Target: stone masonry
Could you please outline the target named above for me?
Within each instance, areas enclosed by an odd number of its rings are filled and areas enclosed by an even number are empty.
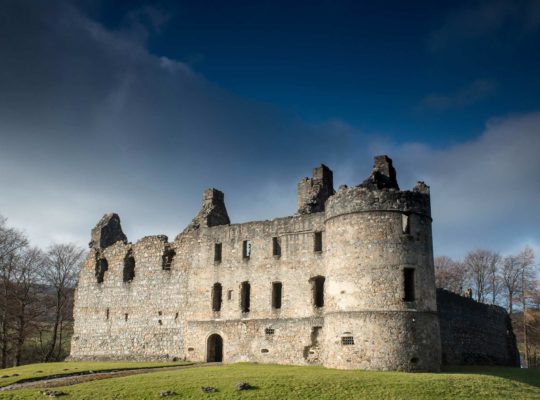
[[[198,361],[251,362],[325,366],[347,369],[438,371],[441,363],[441,344],[434,278],[429,187],[420,181],[411,191],[400,191],[392,162],[387,156],[377,156],[372,174],[359,186],[334,191],[332,171],[323,165],[314,169],[313,178],[303,178],[298,185],[298,213],[292,216],[265,221],[231,224],[225,206],[223,193],[215,189],[205,190],[202,208],[190,225],[171,242],[163,235],[145,237],[134,243],[127,242],[116,214],[106,214],[93,230],[90,253],[80,274],[75,301],[75,324],[71,350],[71,359],[172,359]]]

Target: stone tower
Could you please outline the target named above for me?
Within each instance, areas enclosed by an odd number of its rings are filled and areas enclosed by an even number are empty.
[[[325,227],[326,243],[325,254],[328,282],[326,289],[327,301],[325,308],[325,351],[324,364],[329,367],[389,370],[438,370],[440,363],[440,337],[438,319],[436,312],[436,296],[433,260],[429,188],[420,181],[412,191],[400,191],[392,162],[387,156],[377,156],[372,174],[360,186],[349,188],[343,187],[326,202]],[[342,347],[337,337],[351,337],[353,332],[358,339],[353,346]]]

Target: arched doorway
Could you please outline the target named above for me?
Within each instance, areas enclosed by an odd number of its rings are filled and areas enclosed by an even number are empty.
[[[207,341],[207,362],[222,362],[223,358],[223,340],[221,336],[217,334],[212,334]]]

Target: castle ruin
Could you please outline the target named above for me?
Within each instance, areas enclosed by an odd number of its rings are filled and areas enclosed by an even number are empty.
[[[332,368],[416,371],[438,371],[441,364],[441,340],[434,275],[429,187],[420,181],[412,190],[400,191],[391,159],[378,155],[371,175],[358,186],[334,189],[332,171],[323,164],[313,170],[313,177],[302,179],[298,185],[298,212],[292,216],[265,221],[231,224],[225,206],[223,193],[213,188],[204,192],[202,209],[188,226],[171,242],[163,235],[146,237],[134,243],[128,243],[116,214],[106,214],[92,231],[91,249],[80,276],[75,298],[75,323],[71,351],[71,359],[170,359],[198,361],[249,362],[327,366]]]

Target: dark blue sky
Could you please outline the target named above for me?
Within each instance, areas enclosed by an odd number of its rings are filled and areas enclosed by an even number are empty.
[[[322,162],[334,169],[334,184],[358,185],[369,175],[374,154],[387,154],[393,158],[401,188],[408,189],[421,179],[431,186],[435,253],[461,257],[472,248],[485,247],[508,254],[528,243],[540,252],[538,201],[540,194],[540,1],[319,1],[182,1],[4,0],[0,9],[0,188],[0,214],[15,226],[26,231],[32,242],[44,246],[61,240],[87,244],[90,229],[105,212],[118,212],[130,241],[152,234],[167,234],[172,240],[197,214],[205,187],[222,189],[232,222],[275,218],[295,213],[297,181]]]
[[[397,141],[415,140],[442,146],[478,136],[488,118],[502,114],[533,111],[538,106],[540,98],[540,63],[538,20],[538,8],[526,2],[392,1],[156,1],[107,2],[91,11],[108,28],[118,30],[125,28],[127,14],[150,4],[162,15],[157,28],[152,18],[141,19],[148,29],[147,47],[151,53],[185,62],[212,82],[244,97],[268,103],[296,114],[307,121],[319,122],[329,119],[343,120],[367,133],[386,131]],[[467,98],[459,99],[461,92]]]

